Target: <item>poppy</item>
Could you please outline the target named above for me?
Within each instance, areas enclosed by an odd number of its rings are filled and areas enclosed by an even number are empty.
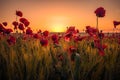
[[[0,32],[4,32],[5,30],[5,29],[1,23],[0,25]]]
[[[32,32],[31,28],[27,28],[26,30],[26,34],[31,35],[33,34],[33,30]]]
[[[40,29],[36,32],[38,33],[41,33],[42,31]]]
[[[35,39],[39,39],[40,37],[38,33],[34,34],[33,36]]]
[[[59,40],[58,39],[58,35],[54,34],[51,36],[51,37],[53,41]]]
[[[14,27],[14,29],[17,29],[18,23],[17,21],[13,21],[12,24]]]
[[[5,22],[1,23],[5,26],[7,26],[7,22]]]
[[[22,23],[21,22],[18,26],[18,27],[20,30],[24,30],[24,27]]]
[[[100,7],[96,9],[95,12],[96,16],[99,17],[104,17],[105,16],[105,12],[106,12],[104,8],[102,7]]]
[[[30,22],[25,18],[20,18],[19,21],[25,25],[25,27],[29,26]]]
[[[120,24],[120,21],[113,21],[114,27],[115,29],[116,27],[116,26]]]
[[[86,26],[86,34],[87,32],[90,36],[94,36],[97,35],[98,30],[95,28],[88,26]]]
[[[11,29],[5,29],[5,33],[8,34],[9,34],[14,31]]]
[[[41,39],[40,42],[42,46],[47,46],[48,44],[48,40],[44,39]]]
[[[14,36],[10,36],[7,40],[8,44],[11,45],[16,43],[16,38]]]
[[[47,37],[49,34],[49,30],[48,32],[47,30],[43,32],[43,36]]]
[[[24,16],[22,15],[24,14],[20,11],[16,11],[16,15],[20,17]]]

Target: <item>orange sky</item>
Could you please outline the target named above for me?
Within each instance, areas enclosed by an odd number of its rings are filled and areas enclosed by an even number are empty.
[[[0,0],[0,22],[7,21],[9,25],[9,27],[12,27],[11,23],[15,20],[15,10],[21,10],[23,13],[23,17],[27,18],[30,22],[30,27],[35,30],[37,29],[53,31],[62,31],[66,30],[66,27],[69,26],[75,26],[81,31],[86,28],[84,27],[88,25],[95,27],[96,25],[96,15],[94,14],[94,10],[95,12],[96,8],[101,7],[101,6],[105,8],[106,12],[106,14],[104,18],[100,18],[99,21],[99,28],[105,31],[108,31],[113,29],[113,20],[115,20],[120,21],[120,0]],[[120,28],[120,26],[117,27]]]

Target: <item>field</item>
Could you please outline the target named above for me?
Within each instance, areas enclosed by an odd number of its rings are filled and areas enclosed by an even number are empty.
[[[18,34],[17,33],[13,35],[16,39],[15,43],[12,42],[10,44],[7,39],[12,36],[10,35],[5,35],[1,34],[0,37],[0,80],[119,80],[120,78],[119,76],[120,72],[120,46],[118,43],[118,38],[111,35],[109,37],[109,35],[102,39],[102,43],[106,44],[107,46],[104,50],[104,55],[100,55],[99,50],[95,47],[93,39],[89,36],[80,36],[81,40],[77,41],[74,41],[73,38],[69,41],[66,41],[63,36],[64,34],[55,35],[59,36],[59,43],[54,43],[54,39],[50,37],[55,34],[50,34],[44,39],[47,39],[49,43],[43,42],[38,38],[38,39],[33,36],[34,35],[20,34],[17,38]],[[38,35],[42,35],[41,33]],[[119,34],[114,34],[117,35]]]
[[[30,22],[25,18],[22,17],[22,12],[20,11],[16,11],[16,21],[13,21],[12,25],[14,26],[14,30],[5,26],[7,26],[7,22],[0,23],[0,80],[119,80],[120,78],[120,33],[106,33],[106,34],[101,31],[99,31],[98,24],[98,18],[100,17],[104,17],[105,15],[105,11],[104,9],[100,7],[96,12],[97,20],[97,27],[95,28],[90,26],[86,26],[86,29],[84,35],[77,29],[73,26],[67,27],[66,31],[62,33],[52,33],[47,30],[43,31],[40,30],[35,33],[34,34],[32,30],[29,26]],[[114,26],[116,29],[116,26],[120,24],[120,22],[114,21]]]

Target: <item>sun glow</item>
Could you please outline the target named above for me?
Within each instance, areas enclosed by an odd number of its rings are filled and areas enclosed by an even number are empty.
[[[52,27],[51,31],[54,32],[64,32],[65,28],[65,25],[61,24],[54,24]]]
[[[54,16],[56,17],[52,17],[50,23],[51,31],[54,32],[64,32],[66,29],[68,23],[68,19],[66,17],[60,16]]]

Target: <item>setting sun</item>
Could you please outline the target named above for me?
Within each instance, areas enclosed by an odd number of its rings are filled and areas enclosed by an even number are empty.
[[[52,26],[52,30],[50,31],[55,32],[64,32],[64,27],[63,29],[62,25],[58,25],[58,24],[54,26]]]
[[[50,24],[49,28],[50,27],[52,32],[64,32],[67,26],[68,22],[68,21],[67,17],[61,16],[53,16],[55,17],[51,17],[49,21],[49,26]]]

